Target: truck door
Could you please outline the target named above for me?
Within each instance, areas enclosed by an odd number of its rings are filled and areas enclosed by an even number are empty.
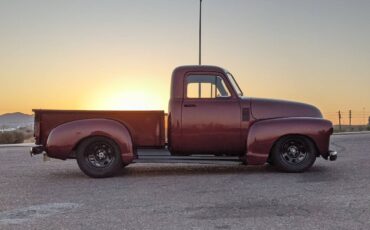
[[[223,74],[217,73],[210,73],[206,74],[188,74],[184,80],[184,98],[182,106],[182,140],[181,149],[184,153],[191,154],[227,154],[229,155],[238,154],[242,151],[241,140],[241,112],[239,98],[231,92],[231,87]]]

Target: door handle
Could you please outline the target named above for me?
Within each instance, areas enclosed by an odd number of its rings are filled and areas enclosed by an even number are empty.
[[[184,104],[184,107],[196,107],[196,105],[194,104]]]

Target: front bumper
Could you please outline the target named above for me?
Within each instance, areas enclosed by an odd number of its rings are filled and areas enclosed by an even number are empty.
[[[335,151],[330,150],[329,152],[328,159],[331,161],[335,161],[337,158],[337,152]]]
[[[45,152],[45,150],[44,146],[40,145],[32,147],[31,146],[30,152],[31,156],[41,154]]]

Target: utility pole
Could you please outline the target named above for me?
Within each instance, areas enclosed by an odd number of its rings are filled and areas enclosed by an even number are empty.
[[[349,124],[350,128],[352,128],[351,125],[352,116],[352,112],[353,111],[349,110]]]
[[[201,65],[201,38],[202,32],[201,34],[202,24],[202,0],[200,0],[200,4],[199,19],[199,65]]]
[[[366,124],[366,120],[365,107],[363,107],[363,112],[362,110],[363,114],[363,120],[365,126]]]
[[[343,130],[342,129],[341,122],[342,115],[341,117],[341,112],[339,109],[338,113],[339,125],[339,131]]]

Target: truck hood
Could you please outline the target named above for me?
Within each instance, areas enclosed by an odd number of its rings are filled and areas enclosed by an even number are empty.
[[[314,106],[308,104],[296,102],[281,100],[270,99],[254,98],[250,98],[251,108],[251,112],[252,116],[256,119],[269,119],[273,118],[294,117],[307,117],[322,118],[322,115],[319,109]]]

